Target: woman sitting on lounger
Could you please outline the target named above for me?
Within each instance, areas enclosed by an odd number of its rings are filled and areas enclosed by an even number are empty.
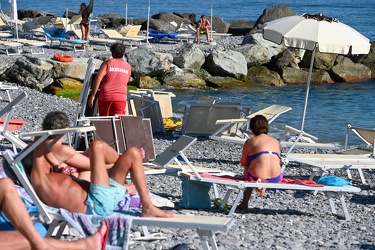
[[[259,182],[270,182],[277,183],[282,181],[284,175],[281,173],[280,160],[280,150],[278,141],[274,138],[268,135],[269,127],[267,118],[262,115],[257,115],[250,120],[250,128],[254,136],[247,140],[244,145],[240,163],[244,168],[244,176],[245,180]],[[247,188],[244,193],[244,196],[242,202],[239,206],[240,209],[248,210],[248,202],[252,192],[252,188]],[[257,191],[259,196],[262,196],[265,190],[264,188],[259,188]]]

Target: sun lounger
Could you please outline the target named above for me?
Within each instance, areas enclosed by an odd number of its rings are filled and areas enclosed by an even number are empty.
[[[245,118],[235,119],[220,119],[216,120],[216,125],[219,126],[209,138],[212,139],[221,141],[230,142],[243,145],[245,141],[249,138],[249,125],[250,119],[256,115],[261,115],[265,116],[270,124],[278,117],[282,114],[291,110],[293,108],[279,105],[272,105],[249,115]],[[236,127],[235,131],[231,130],[228,131],[229,127]]]
[[[339,169],[346,170],[349,179],[353,179],[352,177],[351,170],[357,170],[360,176],[360,181],[365,185],[366,181],[362,171],[363,170],[371,170],[375,169],[375,160],[373,156],[363,155],[336,154],[335,154],[290,154],[285,157],[290,162],[298,162],[313,167],[318,168],[319,172],[323,174],[331,169]],[[311,173],[310,179],[314,178],[314,172]]]
[[[23,44],[19,42],[10,41],[6,41],[0,40],[0,45],[4,47],[7,55],[20,55],[22,51]]]
[[[300,130],[293,127],[286,125],[284,125],[280,127],[285,131],[279,140],[280,146],[280,147],[284,148],[288,148],[290,149],[291,147],[296,148],[317,149],[315,150],[336,150],[339,148],[337,144],[331,143],[317,143],[318,138],[312,135],[305,132],[304,131],[303,136],[302,138],[303,142],[299,141],[298,142],[290,141],[285,141],[286,137],[290,134],[298,135],[302,132]],[[286,153],[287,156],[290,153]]]
[[[234,213],[238,205],[242,198],[244,192],[246,188],[256,188],[279,189],[293,190],[314,191],[321,191],[325,193],[329,202],[332,213],[341,217],[343,217],[347,220],[350,220],[350,215],[344,197],[345,193],[350,192],[360,192],[361,189],[353,186],[344,186],[340,187],[334,186],[311,186],[295,184],[279,183],[262,183],[245,181],[241,178],[237,178],[232,176],[224,175],[201,174],[192,167],[191,166],[191,171],[195,174],[189,173],[182,173],[182,177],[183,176],[191,180],[204,182],[211,183],[215,185],[225,185],[228,189],[222,201],[221,205],[221,209],[223,209],[233,191],[237,193],[236,197],[228,214],[231,215]],[[342,207],[343,215],[337,213],[334,201],[333,199],[334,197],[338,198]],[[219,198],[216,195],[215,198]]]
[[[230,120],[242,118],[250,113],[252,107],[248,106],[244,106],[239,103],[231,102],[218,102],[216,103],[190,103],[185,105],[185,109],[183,117],[183,122],[182,126],[181,133],[185,135],[198,136],[211,136],[215,134],[215,132],[222,128],[222,126],[215,123],[217,120],[226,119]],[[221,131],[232,131],[231,124],[230,124]]]
[[[375,154],[375,149],[374,145],[375,135],[375,129],[370,129],[359,127],[353,127],[352,125],[348,124],[346,134],[344,148],[344,150],[347,150],[348,148],[349,133],[352,132],[356,135],[364,142],[366,147],[372,147],[372,151],[373,157]]]
[[[50,46],[52,46],[52,43],[55,41],[59,43],[59,45],[60,47],[62,43],[67,43],[73,45],[74,50],[75,52],[80,51],[85,51],[85,44],[86,44],[90,41],[86,40],[78,39],[74,39],[74,37],[70,38],[68,38],[68,36],[66,32],[64,30],[54,28],[56,29],[44,29],[45,34],[48,38],[50,41]],[[80,45],[81,47],[81,49],[80,49],[76,46]]]
[[[147,37],[145,36],[137,36],[138,33],[140,29],[140,25],[138,26],[131,26],[125,36],[121,35],[117,30],[111,29],[101,29],[102,32],[110,39],[112,39],[124,42],[125,41],[129,42],[130,44],[130,46],[132,46],[132,42],[137,42],[140,46],[142,43],[142,42],[147,40]]]
[[[17,42],[23,44],[24,46],[28,46],[30,48],[30,52],[32,55],[39,54],[44,54],[44,48],[43,48],[46,44],[46,42],[38,40],[24,39],[13,40],[15,41],[13,42]]]

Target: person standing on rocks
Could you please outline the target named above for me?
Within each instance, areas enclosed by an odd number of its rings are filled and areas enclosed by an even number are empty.
[[[246,141],[243,147],[242,156],[240,162],[244,169],[244,177],[246,181],[280,183],[283,179],[283,173],[281,172],[280,159],[280,150],[278,141],[274,138],[268,135],[269,127],[267,118],[262,115],[257,115],[250,119],[250,128],[254,136],[253,136]],[[248,210],[248,203],[252,192],[252,188],[247,188],[244,193],[243,199],[238,208],[244,210]],[[257,188],[258,196],[262,196],[265,190],[264,188]]]
[[[95,96],[100,86],[100,91],[98,100],[99,114],[101,116],[113,116],[117,114],[125,114],[127,95],[127,85],[131,75],[131,65],[124,60],[123,58],[125,54],[125,45],[121,43],[116,43],[111,46],[110,50],[112,54],[112,58],[102,63],[102,64],[96,77],[90,94],[88,100],[88,105],[91,109],[94,105]]]
[[[200,41],[200,35],[201,31],[205,31],[208,43],[209,41],[210,43],[209,33],[209,29],[211,26],[211,25],[206,16],[207,15],[202,15],[198,23],[197,32],[196,30],[197,38],[197,42],[199,45]]]
[[[79,13],[82,17],[80,24],[82,35],[82,40],[89,40],[88,33],[89,35],[89,31],[90,15],[92,14],[93,10],[93,0],[90,0],[90,2],[88,6],[84,2],[80,4],[80,9]]]

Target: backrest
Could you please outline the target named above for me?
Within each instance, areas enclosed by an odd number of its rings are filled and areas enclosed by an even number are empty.
[[[141,28],[141,25],[132,25],[128,30],[125,36],[128,37],[130,37],[137,36]]]
[[[269,123],[270,123],[275,120],[278,116],[286,112],[291,110],[293,108],[289,107],[280,105],[272,105],[270,106],[265,108],[254,113],[253,113],[246,117],[248,119],[250,119],[257,115],[262,115],[266,117]]]
[[[109,38],[114,37],[122,37],[122,35],[115,30],[113,29],[102,29],[103,33],[109,37]]]
[[[125,151],[126,147],[122,124],[121,120],[113,117],[114,118],[110,118],[106,119],[107,118],[92,120],[92,125],[96,126],[96,130],[94,133],[95,139],[98,140],[104,141],[110,146],[115,149],[118,153],[121,153]]]
[[[177,158],[180,154],[180,153],[184,151],[196,142],[197,138],[186,136],[185,137],[184,135],[179,138],[169,147],[165,150],[159,155],[156,158],[152,163],[160,167],[164,167],[168,164],[170,163]]]
[[[41,16],[37,18],[36,21],[40,26],[44,26],[48,24],[54,17],[52,16]]]
[[[196,103],[186,104],[183,119],[182,129],[181,130],[182,134],[197,136],[209,136],[222,127],[222,124],[216,124],[216,120],[229,119],[236,119],[241,118],[242,114],[247,114],[251,111],[251,107],[247,106],[243,106],[238,103],[234,103],[227,102],[223,103]]]
[[[26,190],[37,207],[41,215],[41,217],[40,217],[44,222],[48,224],[52,223],[53,219],[42,202],[37,195],[30,182],[25,172],[22,164],[20,161],[16,162],[17,158],[15,160],[13,157],[10,153],[10,151],[5,151],[3,155],[12,170],[17,177],[19,181]]]
[[[123,128],[126,147],[128,148],[133,146],[137,148],[144,148],[145,152],[145,157],[142,161],[146,163],[151,161],[155,159],[155,154],[151,121],[149,118],[136,117],[130,116],[120,116],[122,123]]]
[[[151,120],[152,128],[154,132],[160,132],[164,133],[165,131],[163,119],[160,107],[159,102],[154,99],[153,97],[132,92],[129,92],[127,96],[127,101],[129,108],[129,112],[135,112],[130,115],[136,116],[140,116],[144,118],[148,118]]]
[[[82,16],[78,14],[78,15],[71,16],[73,17],[71,18],[69,24],[73,24],[72,25],[80,23],[82,19]]]

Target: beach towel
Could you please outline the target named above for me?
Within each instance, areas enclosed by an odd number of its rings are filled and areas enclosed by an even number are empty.
[[[78,213],[72,213],[64,209],[60,209],[60,213],[67,222],[82,235],[87,236],[91,235],[97,232],[98,228],[101,226],[101,222],[105,220],[108,222],[109,230],[109,234],[106,247],[107,250],[121,250],[119,249],[128,250],[128,245],[133,216],[128,214],[118,213],[115,212],[107,216],[90,215]]]

